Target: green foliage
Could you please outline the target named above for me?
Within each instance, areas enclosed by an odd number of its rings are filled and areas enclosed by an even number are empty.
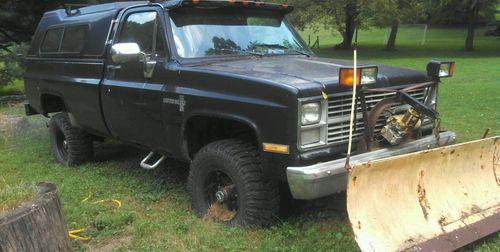
[[[345,39],[349,35],[346,26],[349,25],[347,12],[351,11],[354,16],[354,23],[358,29],[366,29],[373,26],[380,27],[394,26],[400,23],[415,24],[423,23],[430,24],[465,24],[468,20],[468,16],[476,4],[480,8],[478,21],[485,23],[494,21],[496,6],[500,0],[414,0],[410,1],[402,0],[316,0],[309,1],[297,0],[283,0],[280,2],[287,2],[296,6],[296,11],[290,15],[290,20],[298,29],[303,30],[306,28],[316,31],[320,30],[327,30],[334,34],[339,34]]]
[[[379,27],[386,27],[391,25],[394,20],[404,23],[414,23],[418,20],[419,21],[427,19],[425,0],[415,0],[411,1],[401,0],[373,0],[369,2],[369,3],[365,12],[369,23],[371,25]]]
[[[11,84],[7,85],[0,85],[0,97],[5,95],[20,94],[24,92],[24,84],[23,80],[19,79],[12,81]]]
[[[64,4],[92,4],[108,2],[113,2],[113,0],[52,0],[48,1],[32,0],[2,0],[0,3],[0,49],[3,49],[12,45],[30,41],[33,34],[44,12],[64,7]]]
[[[468,20],[469,12],[477,6],[479,9],[479,16],[477,21],[484,24],[493,21],[495,17],[496,4],[500,4],[500,0],[427,0],[426,4],[426,8],[432,18],[432,22],[438,24],[465,24]]]
[[[23,58],[24,57],[20,55],[25,55],[26,47],[25,45],[15,45],[6,50],[0,50],[0,87],[5,86],[11,84],[16,80],[21,79],[24,72]]]
[[[340,33],[343,38],[342,43],[338,44],[335,48],[343,49],[347,49],[351,48],[351,44],[356,27],[361,28],[366,27],[366,19],[369,8],[365,8],[371,0],[312,0],[308,1],[296,0],[289,0],[287,1],[295,6],[295,11],[290,17],[291,21],[298,29],[302,30],[307,27],[317,30],[322,29]]]
[[[294,12],[290,15],[290,19],[294,26],[301,30],[307,27],[315,29],[338,30],[341,34],[345,28],[346,18],[345,11],[346,13],[346,8],[350,7],[352,12],[358,13],[358,6],[364,5],[362,4],[369,1],[367,0],[362,0],[358,1],[354,0],[313,0],[309,1],[295,0],[282,1],[292,4],[295,8]],[[356,20],[360,23],[360,20]]]

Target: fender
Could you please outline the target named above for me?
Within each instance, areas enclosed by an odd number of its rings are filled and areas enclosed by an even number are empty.
[[[257,142],[260,143],[261,141],[261,133],[260,129],[257,125],[252,119],[239,115],[233,113],[229,113],[224,111],[210,110],[194,110],[185,117],[182,123],[181,138],[180,137],[181,143],[181,151],[185,159],[187,156],[187,160],[190,160],[188,153],[187,145],[185,144],[186,126],[187,122],[191,119],[198,116],[202,116],[223,119],[235,121],[243,124],[251,128],[255,134]],[[259,144],[258,149],[260,154],[262,152],[262,148],[260,144]]]
[[[50,95],[55,96],[61,99],[67,112],[71,111],[70,107],[66,101],[63,94],[59,92],[47,89],[43,89],[45,90],[41,90],[39,98],[40,104],[40,111],[42,115],[48,118],[49,118],[48,113],[49,112],[46,112],[44,108],[43,101],[42,97],[45,95]]]

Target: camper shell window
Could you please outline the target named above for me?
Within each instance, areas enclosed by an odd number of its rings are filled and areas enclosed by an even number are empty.
[[[76,25],[64,27],[54,28],[48,29],[45,35],[40,51],[41,53],[50,54],[76,54],[81,53],[85,45],[86,39],[89,29],[89,24],[83,25]]]
[[[61,48],[61,52],[64,53],[79,53],[83,50],[85,43],[87,34],[89,29],[88,25],[79,25],[75,26],[70,26],[65,28]]]
[[[46,32],[41,48],[41,52],[46,53],[58,53],[60,44],[63,33],[63,28],[56,28],[54,29],[50,29]]]

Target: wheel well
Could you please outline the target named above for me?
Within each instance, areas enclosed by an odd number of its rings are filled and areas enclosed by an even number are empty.
[[[212,142],[224,139],[228,139],[232,138],[245,140],[257,146],[257,137],[253,128],[246,124],[235,120],[202,116],[195,116],[197,117],[190,118],[186,124],[184,135],[184,139],[187,145],[187,149],[188,153],[191,158],[203,147]]]
[[[43,94],[41,97],[41,104],[43,113],[45,114],[57,112],[66,111],[66,107],[64,102],[62,98],[58,96],[50,94]]]

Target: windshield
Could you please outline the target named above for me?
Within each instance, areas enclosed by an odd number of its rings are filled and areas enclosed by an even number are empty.
[[[309,50],[280,13],[266,10],[238,9],[231,8],[225,9],[213,9],[181,8],[170,12],[170,17],[174,39],[178,55],[183,58],[194,58],[225,55],[243,55],[296,54],[310,54]]]

